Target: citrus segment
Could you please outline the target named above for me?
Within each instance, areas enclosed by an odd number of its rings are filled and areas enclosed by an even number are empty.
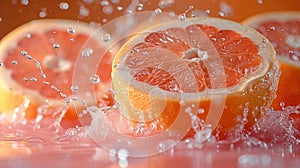
[[[116,93],[115,98],[120,106],[120,112],[124,117],[133,122],[151,123],[158,119],[164,130],[170,127],[177,120],[177,116],[182,110],[187,114],[195,113],[203,121],[210,117],[213,122],[205,123],[218,126],[215,132],[224,133],[232,129],[242,122],[243,116],[247,122],[246,127],[252,124],[260,115],[259,108],[263,106],[269,106],[272,102],[277,85],[278,75],[274,50],[268,40],[252,29],[230,21],[213,18],[194,18],[183,22],[175,21],[157,25],[133,37],[122,47],[114,58],[112,74],[113,86]],[[220,110],[211,112],[213,101],[224,100],[224,107]],[[190,122],[182,120],[182,124]],[[220,108],[223,102],[219,102]]]
[[[73,101],[72,93],[83,88],[78,88],[72,83],[74,64],[78,57],[82,57],[86,62],[85,67],[81,67],[83,71],[88,71],[88,67],[95,58],[99,55],[106,52],[97,39],[90,39],[95,31],[86,24],[68,20],[43,19],[45,20],[35,20],[23,25],[11,32],[1,40],[0,49],[0,58],[3,65],[0,69],[1,94],[5,98],[9,98],[11,103],[0,107],[1,112],[9,112],[6,107],[9,106],[17,107],[19,103],[13,103],[19,99],[29,98],[30,104],[26,112],[27,117],[34,118],[39,113],[38,109],[45,106],[49,107],[50,112],[52,108],[57,109]],[[99,65],[101,69],[97,72],[90,72],[88,73],[98,75],[101,80],[102,87],[109,87],[110,79],[111,64],[112,58],[109,51]],[[77,115],[74,106],[69,105],[65,118],[71,120],[77,120]],[[81,104],[82,107],[77,110],[81,110],[85,107]],[[83,100],[88,103],[90,100]],[[85,82],[91,83],[89,80]],[[15,95],[14,97],[9,95]],[[75,104],[80,105],[80,103]]]
[[[300,91],[299,87],[300,83],[300,75],[299,77],[300,69],[300,16],[300,12],[294,11],[276,11],[272,12],[264,13],[253,16],[245,20],[244,23],[254,28],[269,39],[276,51],[277,57],[278,55],[281,74],[278,89],[277,96],[272,105],[274,109],[278,110],[282,108],[281,105],[290,106],[295,106],[300,104]]]

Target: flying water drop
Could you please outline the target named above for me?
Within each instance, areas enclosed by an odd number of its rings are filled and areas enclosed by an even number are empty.
[[[108,42],[112,39],[111,38],[110,34],[106,33],[102,36],[102,41],[104,42]]]
[[[90,78],[90,82],[94,84],[96,84],[100,82],[100,77],[96,74],[92,75]]]
[[[68,33],[70,34],[74,34],[75,33],[75,29],[73,27],[69,27],[67,30]]]
[[[181,21],[185,21],[186,19],[186,14],[184,13],[180,14],[179,13],[178,20]]]
[[[52,45],[54,49],[59,49],[60,45],[56,43],[55,43]]]

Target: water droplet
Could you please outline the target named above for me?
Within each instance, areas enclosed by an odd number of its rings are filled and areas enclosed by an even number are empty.
[[[226,14],[222,11],[219,11],[218,14],[219,16],[224,17],[225,15]]]
[[[282,109],[286,108],[285,107],[285,103],[284,102],[280,102],[280,104],[279,104]]]
[[[70,89],[71,89],[72,92],[74,92],[78,91],[79,87],[76,85],[72,85]]]
[[[21,0],[21,4],[26,6],[27,5],[29,4],[29,0]]]
[[[121,1],[119,0],[111,0],[112,3],[117,4]]]
[[[272,26],[268,29],[273,30],[277,29],[273,26]]]
[[[69,4],[66,2],[60,2],[59,7],[60,9],[65,10],[69,9]]]
[[[199,108],[198,111],[199,114],[203,114],[205,111],[203,108]]]
[[[232,10],[231,5],[230,7],[227,3],[223,2],[221,3],[220,4],[220,10],[222,11],[219,11],[219,15],[222,17],[230,16],[232,14]]]
[[[263,5],[263,0],[257,0],[257,3],[261,5],[262,3]]]
[[[287,44],[291,47],[296,48],[300,48],[300,36],[294,35],[289,35],[285,40]]]
[[[143,4],[139,3],[141,4],[138,4],[137,9],[139,11],[143,10]]]
[[[109,15],[113,13],[113,8],[110,4],[109,6],[106,6],[102,8],[103,13],[106,13],[104,14]]]
[[[103,6],[108,6],[109,5],[109,1],[105,0],[101,0],[103,1],[100,1],[100,5]]]
[[[90,82],[94,84],[96,84],[100,82],[100,77],[97,75],[95,74],[90,77]]]
[[[37,80],[37,78],[33,77],[32,77],[28,79],[30,80],[28,81],[36,82]]]
[[[93,55],[93,49],[84,49],[82,52],[82,56],[84,59],[88,59],[89,58],[92,53]]]
[[[132,14],[133,12],[134,11],[129,9],[125,12],[127,12],[127,14]]]
[[[28,55],[26,55],[26,59],[31,60],[32,60],[32,56]]]
[[[102,41],[105,42],[107,42],[111,40],[111,38],[110,34],[106,33],[102,36]]]
[[[90,12],[85,6],[80,6],[79,8],[79,12],[80,16],[85,17],[89,16]]]
[[[50,83],[51,82],[45,81],[43,81],[44,84],[49,85]]]
[[[25,37],[29,39],[30,37],[31,39],[31,34],[30,33],[26,33],[25,36]]]
[[[129,154],[129,152],[125,149],[120,149],[117,154],[119,159],[122,160],[126,160],[128,158]]]
[[[299,61],[299,57],[295,55],[293,55],[291,56],[292,60],[297,61]]]
[[[183,14],[179,14],[178,19],[180,21],[185,21],[186,19],[186,14],[184,12]]]
[[[67,30],[68,33],[71,34],[75,33],[75,29],[73,27],[69,27]]]
[[[55,49],[59,49],[60,45],[56,43],[55,43],[51,46]]]
[[[70,42],[72,42],[72,43],[76,41],[74,40],[76,39],[70,38]]]
[[[243,167],[245,166],[249,166],[250,165],[254,167],[255,166],[259,165],[260,160],[258,156],[253,154],[245,154],[238,157],[238,164]]]
[[[212,134],[212,129],[208,126],[205,127],[201,130],[200,131],[196,131],[195,137],[194,137],[196,141],[202,143],[210,138]]]
[[[160,0],[160,3],[159,1],[158,5],[160,8],[165,8],[170,7],[174,4],[175,0]]]
[[[27,56],[28,55],[27,51],[23,50],[20,52],[22,56]]]
[[[207,15],[208,15],[212,12],[208,9],[203,12]]]
[[[123,7],[121,6],[117,6],[117,10],[120,11],[124,10],[123,9]]]
[[[17,65],[19,63],[15,60],[14,60],[11,62],[13,65]]]
[[[39,17],[42,18],[46,17],[47,15],[47,8],[42,8],[42,9],[39,14]]]
[[[26,76],[25,78],[24,76],[23,81],[28,81],[29,80]]]
[[[155,9],[154,13],[155,11],[155,14],[161,14],[162,12],[163,11],[159,8]]]

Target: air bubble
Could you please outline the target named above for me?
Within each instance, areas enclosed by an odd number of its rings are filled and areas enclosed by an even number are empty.
[[[67,10],[69,8],[69,4],[66,2],[62,2],[59,4],[59,8],[63,10]]]
[[[90,77],[90,82],[94,84],[96,84],[100,82],[100,77],[97,75],[95,74]]]
[[[4,63],[2,62],[0,62],[0,67],[4,66]]]
[[[74,34],[75,33],[75,29],[73,27],[69,27],[67,30],[68,33],[70,34]]]
[[[107,33],[102,36],[102,40],[103,42],[107,42],[111,40],[111,38],[110,34]]]

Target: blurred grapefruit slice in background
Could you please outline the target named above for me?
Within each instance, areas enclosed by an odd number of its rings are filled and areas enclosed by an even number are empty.
[[[61,111],[65,104],[69,105],[64,119],[77,121],[77,115],[75,109],[71,102],[77,98],[72,93],[81,88],[72,85],[73,69],[74,64],[78,56],[87,61],[86,67],[82,67],[82,71],[88,71],[88,66],[95,58],[106,51],[100,46],[99,39],[90,39],[95,30],[87,24],[69,20],[47,19],[43,20],[34,20],[19,27],[11,32],[1,40],[0,47],[0,60],[1,64],[0,71],[0,113],[9,115],[26,100],[28,101],[25,108],[26,112],[26,118],[35,118],[38,112],[44,113],[44,115],[53,115],[53,113]],[[110,87],[110,81],[111,64],[112,58],[108,52],[100,64],[103,72],[94,75],[94,78],[99,77],[97,84],[102,83],[102,90],[105,86]],[[91,82],[86,81],[87,85]],[[84,105],[81,103],[82,109]],[[90,100],[83,100],[87,102]],[[86,44],[87,39],[89,42]]]
[[[195,115],[199,119],[200,125],[204,124],[211,127],[220,138],[224,138],[228,132],[241,125],[247,128],[255,122],[261,115],[260,108],[264,106],[270,106],[274,98],[279,76],[274,49],[268,40],[257,32],[250,28],[234,22],[215,18],[203,17],[188,19],[184,21],[177,20],[156,25],[149,29],[139,33],[124,44],[115,57],[113,63],[112,76],[113,86],[121,115],[134,125],[141,123],[145,126],[158,132],[165,130],[171,127],[175,120],[179,120],[181,127],[191,121],[177,118],[178,114],[182,112],[189,114],[192,118],[192,128],[196,129],[202,126],[195,126]],[[117,124],[113,125],[123,133],[125,128]],[[188,136],[193,136],[195,132],[191,131]],[[158,123],[154,129],[152,123]]]
[[[252,27],[269,39],[275,49],[277,56],[279,60],[279,66],[281,73],[278,88],[275,99],[272,105],[272,107],[280,113],[281,118],[276,118],[280,121],[284,121],[291,124],[287,135],[293,136],[299,139],[300,123],[299,107],[300,103],[300,11],[274,11],[272,12],[268,12],[255,15],[243,21],[243,23]],[[272,133],[280,137],[281,138],[273,138],[272,141],[280,140],[283,136],[282,133],[275,132],[280,130],[279,128],[275,131],[271,131],[267,137],[262,137],[266,140],[272,138]],[[284,119],[282,119],[284,116],[289,116]],[[272,114],[276,116],[280,114]],[[283,124],[280,125],[283,127]],[[264,135],[260,133],[260,131],[259,134]]]
[[[290,106],[295,106],[300,104],[300,11],[274,11],[255,15],[243,21],[243,23],[252,27],[258,31],[270,40],[275,50],[278,57],[281,74],[278,87],[277,96],[272,105],[275,110],[279,110],[282,108],[281,105]]]

